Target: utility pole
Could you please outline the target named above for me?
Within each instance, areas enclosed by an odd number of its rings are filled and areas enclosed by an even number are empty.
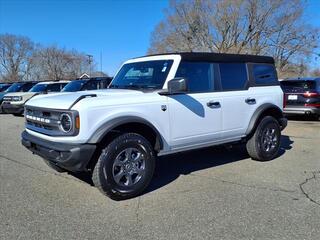
[[[89,77],[91,77],[91,73],[92,69],[91,65],[93,61],[93,55],[87,54],[86,56],[88,57],[89,69]]]
[[[102,75],[102,51],[100,51],[100,71]]]

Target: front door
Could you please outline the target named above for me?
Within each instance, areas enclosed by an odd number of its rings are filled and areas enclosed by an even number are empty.
[[[211,143],[215,141],[219,140],[222,128],[222,113],[221,96],[219,93],[215,93],[214,72],[214,64],[203,62],[181,62],[178,69],[175,77],[182,77],[188,80],[188,93],[168,96],[168,107],[170,118],[170,144],[175,149],[180,149],[199,146]]]
[[[171,146],[176,149],[183,148],[190,146],[195,146],[213,142],[219,140],[222,127],[222,123],[221,98],[215,97],[215,93],[199,93],[197,94],[185,94],[170,96],[168,101],[170,120]]]

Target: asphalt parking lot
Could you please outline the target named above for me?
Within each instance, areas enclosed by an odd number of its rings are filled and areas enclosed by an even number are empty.
[[[20,145],[20,134],[23,128],[23,118],[0,114],[0,239],[300,239],[320,239],[320,121],[290,120],[287,128],[283,133],[280,157],[268,162],[257,162],[249,159],[244,149],[238,146],[232,148],[220,147],[189,152],[159,159],[157,166],[155,178],[146,193],[137,198],[120,202],[111,201],[92,186],[86,175],[75,176],[64,173],[57,173],[52,170],[37,156],[33,155]]]

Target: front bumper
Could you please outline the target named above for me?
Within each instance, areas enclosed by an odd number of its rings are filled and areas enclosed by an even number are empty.
[[[24,106],[23,104],[17,105],[19,104],[13,104],[5,102],[3,102],[1,106],[2,111],[3,113],[14,114],[23,114],[24,110]]]
[[[24,146],[32,152],[36,154],[58,166],[64,169],[68,170],[72,172],[80,172],[87,171],[87,166],[93,155],[96,149],[96,145],[90,144],[70,144],[55,142],[48,141],[34,136],[30,134],[26,131],[24,131],[21,136],[22,137],[21,141]]]
[[[306,106],[298,107],[290,107],[288,106],[284,108],[283,112],[287,115],[302,115],[315,114],[320,115],[320,108],[314,107],[304,107]]]

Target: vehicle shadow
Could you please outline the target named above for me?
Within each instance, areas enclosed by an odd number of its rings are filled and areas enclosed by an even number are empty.
[[[307,122],[320,120],[318,116],[310,115],[312,116],[302,115],[294,115],[292,116],[286,116],[288,120],[299,121],[305,121]]]
[[[155,173],[149,187],[145,190],[143,194],[151,192],[161,188],[174,181],[181,175],[187,175],[193,172],[209,168],[211,168],[239,161],[249,158],[249,157],[244,144],[236,144],[234,145],[224,145],[196,150],[160,157],[157,159]],[[292,148],[293,141],[288,136],[284,135],[281,138],[280,150],[276,159]],[[77,173],[67,172],[72,176],[94,187],[90,173]]]
[[[157,162],[154,177],[150,185],[144,193],[152,192],[172,182],[177,179],[181,175],[187,175],[193,172],[209,168],[211,168],[239,161],[249,158],[249,156],[247,152],[244,144],[238,144],[231,146],[221,146],[213,147],[176,154],[170,156],[160,157]],[[284,135],[281,138],[281,142],[280,149],[278,155],[274,160],[283,155],[287,151],[291,149],[294,142],[288,136]]]

